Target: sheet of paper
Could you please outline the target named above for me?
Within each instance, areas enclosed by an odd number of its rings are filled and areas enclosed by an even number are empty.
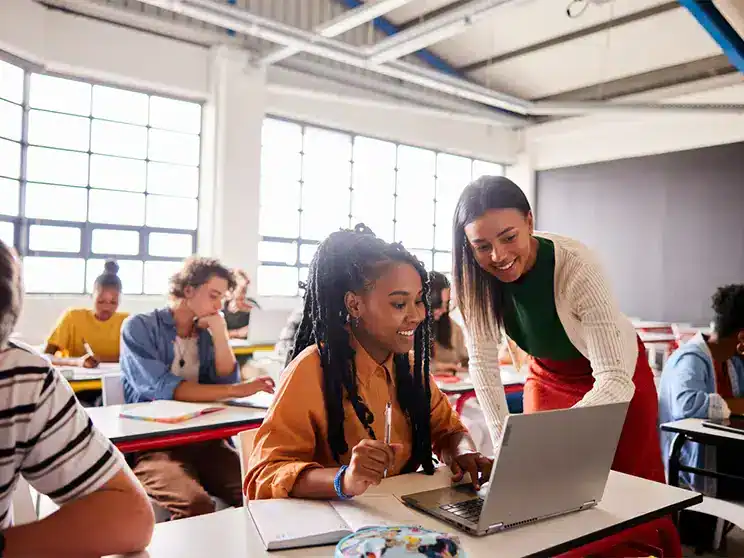
[[[407,507],[392,495],[370,495],[366,496],[360,496],[351,500],[341,501],[332,501],[331,505],[353,532],[366,527],[377,526],[386,526],[406,524],[416,524],[416,515]]]

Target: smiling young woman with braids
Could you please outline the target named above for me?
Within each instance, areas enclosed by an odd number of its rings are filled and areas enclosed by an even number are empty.
[[[314,498],[347,498],[359,495],[388,475],[422,470],[433,473],[432,448],[449,464],[457,481],[466,470],[477,485],[487,471],[491,462],[476,452],[467,431],[429,375],[430,331],[427,276],[423,265],[399,244],[387,244],[361,224],[354,229],[332,233],[319,247],[310,267],[304,302],[304,311],[292,354],[296,356],[284,372],[282,384],[262,426],[257,433],[243,488],[249,499],[291,497]],[[392,404],[391,444],[384,444],[386,404]]]

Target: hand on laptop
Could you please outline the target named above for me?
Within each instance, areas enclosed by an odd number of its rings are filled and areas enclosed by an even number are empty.
[[[449,466],[453,474],[452,479],[453,482],[460,482],[463,478],[465,473],[469,473],[472,482],[476,490],[480,489],[481,484],[489,480],[492,466],[493,460],[484,456],[478,452],[471,451],[459,454],[455,456],[450,463]]]

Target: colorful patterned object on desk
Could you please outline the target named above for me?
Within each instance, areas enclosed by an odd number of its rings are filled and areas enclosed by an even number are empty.
[[[223,407],[210,407],[204,409],[176,416],[153,416],[145,414],[136,414],[136,412],[123,412],[119,414],[120,418],[124,418],[151,422],[155,422],[169,424],[174,424],[179,423],[201,416],[209,414],[223,410]]]
[[[335,558],[466,558],[466,554],[460,547],[459,540],[453,536],[428,530],[421,527],[409,526],[397,527],[373,527],[362,529],[340,541],[336,547]]]

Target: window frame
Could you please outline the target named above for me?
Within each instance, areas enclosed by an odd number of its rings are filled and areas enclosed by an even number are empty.
[[[437,158],[440,154],[457,156],[470,160],[471,176],[476,162],[483,162],[500,166],[502,174],[506,173],[507,165],[501,163],[391,140],[375,136],[358,133],[267,113],[263,120],[274,120],[300,126],[302,137],[300,152],[301,166],[299,181],[299,207],[296,211],[299,224],[297,237],[280,237],[258,234],[259,242],[271,242],[287,244],[296,243],[296,258],[294,263],[259,259],[257,267],[281,267],[298,269],[298,277],[302,277],[302,270],[308,268],[309,264],[300,263],[301,247],[305,245],[319,246],[320,241],[303,238],[302,223],[303,204],[302,197],[305,180],[304,174],[305,138],[307,128],[311,128],[348,135],[351,141],[351,148],[349,176],[349,228],[357,223],[351,223],[354,193],[354,146],[357,137],[387,142],[395,146],[395,165],[393,169],[395,180],[393,191],[393,238],[397,234],[398,210],[398,187],[399,175],[398,160],[400,146],[422,149],[434,153],[433,179],[434,183],[431,248],[405,247],[415,252],[431,252],[431,260],[425,263],[427,270],[433,269],[436,254],[452,254],[452,249],[448,250],[436,249],[437,233],[437,186],[438,182],[437,167]],[[294,295],[262,295],[286,298],[293,298],[300,295],[300,285]],[[263,169],[261,169],[261,179],[259,188],[263,187]],[[261,284],[256,285],[261,294]],[[262,209],[259,205],[259,216]],[[291,213],[296,212],[292,208]]]
[[[21,105],[22,116],[20,141],[8,140],[20,145],[20,165],[18,178],[9,178],[19,184],[17,215],[0,215],[0,222],[11,222],[14,227],[13,244],[20,257],[44,257],[82,259],[85,266],[84,281],[79,291],[65,292],[33,291],[28,294],[81,295],[90,294],[87,283],[87,268],[89,260],[98,260],[137,261],[142,262],[141,290],[137,292],[126,292],[131,296],[148,296],[145,287],[146,262],[151,261],[183,261],[183,257],[149,255],[149,238],[151,233],[167,233],[191,236],[191,252],[196,254],[199,231],[201,224],[201,189],[203,158],[204,118],[204,100],[191,98],[108,82],[55,72],[49,72],[40,66],[0,50],[0,60],[23,70],[23,95]],[[146,171],[150,162],[179,166],[192,166],[171,162],[149,159],[149,149],[142,158],[96,153],[92,148],[93,122],[98,121],[132,125],[146,130],[148,148],[150,130],[178,131],[151,126],[150,104],[152,97],[161,97],[169,100],[182,101],[199,105],[201,113],[199,131],[197,135],[199,142],[199,157],[196,168],[198,190],[195,198],[187,197],[181,199],[196,199],[196,229],[163,228],[146,225],[148,195],[163,196],[164,194],[148,191],[146,181],[144,191],[140,192],[91,186],[91,163],[93,154],[144,162]],[[62,111],[30,107],[32,73],[88,84],[91,89],[91,113],[85,116],[73,115],[88,120],[88,147],[85,151],[34,144],[29,142],[29,115],[32,110],[61,115],[70,114]],[[26,217],[25,212],[28,183],[74,188],[86,193],[86,221],[76,221]],[[68,184],[28,181],[28,147],[39,147],[56,151],[79,153],[87,156],[87,180],[85,186],[73,186]],[[144,196],[143,223],[139,225],[112,224],[89,221],[90,191],[111,192],[120,192]],[[123,91],[148,95],[148,119],[146,124],[137,124],[93,116],[93,92],[96,85]],[[62,252],[30,249],[30,233],[32,225],[40,225],[77,228],[80,232],[80,250]],[[98,229],[136,231],[139,236],[138,254],[117,254],[92,252],[92,232]],[[17,106],[13,101],[5,100]]]

